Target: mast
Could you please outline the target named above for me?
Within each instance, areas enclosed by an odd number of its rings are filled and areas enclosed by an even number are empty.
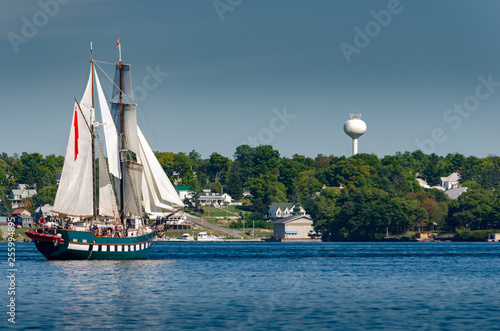
[[[120,101],[119,105],[120,117],[120,164],[121,168],[120,189],[120,209],[119,211],[121,220],[124,220],[124,189],[125,167],[125,159],[124,148],[125,144],[124,127],[124,122],[123,99],[123,80],[122,69],[121,49],[121,45],[118,38],[117,44],[119,51],[119,97]]]
[[[94,91],[94,67],[93,58],[92,41],[91,43],[91,48],[90,52],[91,60],[91,74],[92,80],[91,78],[92,89],[91,87],[92,95],[92,105],[90,123],[90,127],[92,135],[91,145],[92,149],[92,177],[93,199],[93,219],[96,220],[97,218],[97,203],[96,197],[97,193],[96,184],[97,186],[96,180],[95,157],[95,133],[94,135],[95,129],[95,120]]]

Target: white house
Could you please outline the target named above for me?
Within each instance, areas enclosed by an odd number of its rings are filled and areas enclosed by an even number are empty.
[[[221,195],[217,193],[205,192],[201,193],[198,197],[199,202],[203,205],[219,205],[230,204],[232,200],[232,198],[229,194],[225,193]]]
[[[274,229],[273,234],[274,238],[283,241],[320,241],[320,239],[315,239],[309,234],[313,235],[315,234],[313,226],[313,221],[309,215],[293,215],[288,217],[278,218],[273,222]]]
[[[273,202],[270,207],[268,214],[268,218],[270,219],[274,219],[286,217],[290,216],[294,213],[295,204],[286,202],[285,203],[281,202]],[[302,215],[305,215],[305,210],[301,207],[299,207],[300,209],[299,213]]]
[[[176,186],[176,189],[178,193],[181,200],[183,201],[187,198],[190,199],[195,196],[196,192],[190,190],[190,186]]]
[[[428,188],[437,189],[443,191],[450,199],[457,200],[462,193],[467,192],[468,188],[459,186],[460,174],[455,172],[446,177],[440,177],[440,183],[438,186],[434,186],[430,187],[425,180],[421,178],[419,173],[416,174],[416,179],[420,186],[424,188]]]
[[[446,177],[440,177],[440,186],[448,190],[459,187],[460,174],[456,172],[455,172]]]

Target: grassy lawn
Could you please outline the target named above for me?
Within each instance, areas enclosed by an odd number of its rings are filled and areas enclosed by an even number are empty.
[[[201,214],[188,209],[186,212],[195,216],[200,217],[226,217],[226,215],[230,217],[236,214],[241,216],[241,212],[245,211],[245,219],[249,219],[249,217],[252,213],[249,206],[228,205],[230,206],[223,206],[222,209],[217,208],[210,206],[203,206],[204,214]],[[228,213],[226,213],[226,207],[228,207]]]

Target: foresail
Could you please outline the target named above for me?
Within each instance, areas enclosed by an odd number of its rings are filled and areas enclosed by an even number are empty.
[[[160,208],[170,210],[174,207],[183,207],[184,205],[177,192],[159,163],[141,131],[139,127],[137,127],[137,131],[139,139],[140,149],[140,155],[144,168],[144,175],[145,183],[143,183],[143,195],[148,197],[149,203],[144,198],[145,206],[145,210],[157,211]]]
[[[100,141],[98,139],[99,153],[99,215],[104,216],[115,217],[119,215],[119,214],[113,189],[110,179],[106,162]]]
[[[87,217],[93,215],[93,204],[92,171],[93,163],[91,150],[92,136],[85,120],[76,102],[75,103],[68,144],[67,147],[64,164],[58,189],[56,194],[53,211],[60,213],[73,216]]]
[[[108,159],[110,173],[116,177],[121,178],[119,163],[118,140],[118,136],[115,124],[110,112],[109,108],[98,77],[97,73],[95,73],[95,83],[96,83],[100,109],[106,146],[106,150]]]

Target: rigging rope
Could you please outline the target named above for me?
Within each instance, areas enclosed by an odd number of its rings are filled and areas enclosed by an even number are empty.
[[[119,86],[115,84],[115,83],[106,73],[97,63],[95,63],[96,65],[102,72],[112,83],[120,92],[129,97],[129,98],[133,100],[133,98],[125,93],[123,90],[121,90]],[[94,62],[96,62],[95,60]]]
[[[117,63],[113,63],[101,61],[93,60],[94,63],[98,63],[107,64],[115,65]]]

